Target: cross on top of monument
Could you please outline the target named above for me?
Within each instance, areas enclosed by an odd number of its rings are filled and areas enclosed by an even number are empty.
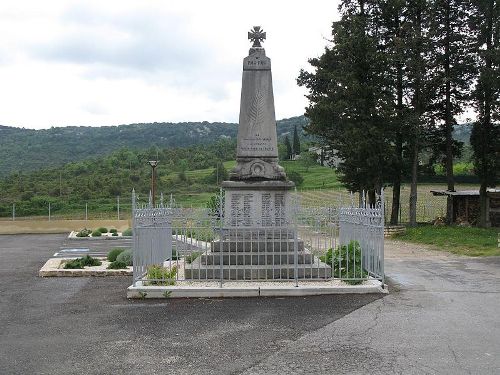
[[[263,31],[260,26],[254,26],[252,30],[248,33],[248,39],[250,39],[253,43],[252,47],[262,47],[261,44],[266,38],[266,32],[263,32]]]

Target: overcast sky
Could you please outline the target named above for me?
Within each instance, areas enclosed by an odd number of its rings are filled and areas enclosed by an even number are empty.
[[[338,18],[338,0],[283,1],[279,0],[226,1],[220,0],[131,1],[127,0],[76,1],[0,0],[0,124],[30,128],[47,128],[53,126],[84,125],[98,126],[144,122],[215,121],[238,122],[242,59],[247,55],[250,44],[246,35],[253,25],[261,25],[267,33],[266,52],[272,61],[275,102],[277,120],[302,114],[307,103],[304,89],[297,87],[296,79],[301,68],[308,68],[307,58],[321,55],[331,33],[331,23]]]

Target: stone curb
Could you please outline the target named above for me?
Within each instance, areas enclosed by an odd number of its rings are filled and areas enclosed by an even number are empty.
[[[76,258],[50,258],[42,267],[39,271],[38,276],[41,277],[89,277],[118,276],[133,276],[132,266],[127,269],[110,269],[102,268],[98,269],[94,268],[76,269],[65,269],[59,268],[62,262],[63,261]]]
[[[173,286],[131,286],[127,288],[127,298],[133,299],[185,298],[214,298],[237,297],[288,297],[321,295],[342,294],[371,294],[376,293],[389,294],[387,286],[380,283],[377,285],[366,285],[344,286],[332,287],[328,286],[322,287],[293,286],[269,287],[254,287],[250,286],[241,288],[219,287]]]

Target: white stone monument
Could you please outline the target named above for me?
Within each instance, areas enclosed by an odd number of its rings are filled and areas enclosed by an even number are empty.
[[[278,163],[277,136],[271,70],[271,62],[261,45],[266,36],[259,26],[255,26],[248,36],[253,42],[248,55],[243,62],[243,73],[237,147],[237,165],[230,173],[230,180],[222,183],[225,192],[224,219],[220,233],[220,238],[212,242],[210,251],[197,257],[192,263],[186,265],[185,276],[189,279],[290,279],[296,276],[302,278],[328,278],[331,273],[330,267],[320,261],[304,247],[304,242],[298,239],[296,230],[291,221],[292,213],[291,191],[294,187],[294,183],[286,180],[284,169]]]
[[[261,43],[267,36],[259,26],[255,26],[252,31],[248,33],[248,37],[253,43],[248,55],[243,61],[243,72],[237,147],[237,165],[230,173],[230,181],[225,181],[222,185],[225,190],[225,227],[269,227],[282,226],[289,222],[289,191],[294,188],[294,183],[286,180],[284,169],[278,165],[278,154],[276,124],[271,69],[271,61],[266,55]]]

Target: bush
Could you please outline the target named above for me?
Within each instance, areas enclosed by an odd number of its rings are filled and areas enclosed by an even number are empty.
[[[92,232],[92,237],[97,237],[102,236],[102,232],[98,230],[96,230]]]
[[[67,269],[82,269],[86,266],[99,266],[103,263],[98,259],[94,258],[88,255],[86,255],[86,256],[72,260],[66,263],[65,262],[64,268]]]
[[[122,236],[132,236],[133,234],[132,229],[130,228],[126,229],[122,234]]]
[[[181,258],[178,254],[176,250],[177,249],[172,249],[172,255],[170,259],[171,260],[179,260]]]
[[[114,248],[110,250],[107,255],[107,260],[111,262],[117,261],[116,260],[117,256],[124,251],[126,250],[122,248]]]
[[[108,231],[111,233],[117,233],[117,229],[113,228],[112,228]]]
[[[342,245],[337,247],[334,252],[331,247],[324,256],[320,256],[320,260],[333,267],[334,277],[338,277],[343,279],[356,278],[366,278],[369,274],[362,268],[362,256],[360,243],[356,241],[352,241],[347,245]],[[355,285],[362,283],[362,280],[345,280],[348,284]]]
[[[294,182],[296,186],[300,186],[304,181],[304,179],[300,173],[296,171],[289,171],[291,172],[287,172],[287,179]]]
[[[125,262],[115,261],[111,263],[110,263],[107,269],[124,269],[128,268],[128,266]]]
[[[147,279],[152,281],[147,281],[147,285],[175,285],[175,279],[177,271],[177,267],[172,267],[171,269],[163,267],[159,265],[152,265],[147,268]]]
[[[93,232],[89,229],[83,228],[85,229],[83,229],[76,234],[77,237],[87,237]]]
[[[114,232],[113,234],[112,232],[112,236],[118,236],[118,233]]]
[[[132,266],[133,262],[133,255],[131,250],[129,249],[127,249],[119,254],[116,258],[116,261],[122,262],[128,265],[128,266]]]
[[[198,257],[203,253],[200,252],[192,252],[191,254],[185,257],[185,259],[186,263],[190,264]]]
[[[96,230],[102,233],[107,233],[108,231],[108,229],[104,227],[101,227]]]

